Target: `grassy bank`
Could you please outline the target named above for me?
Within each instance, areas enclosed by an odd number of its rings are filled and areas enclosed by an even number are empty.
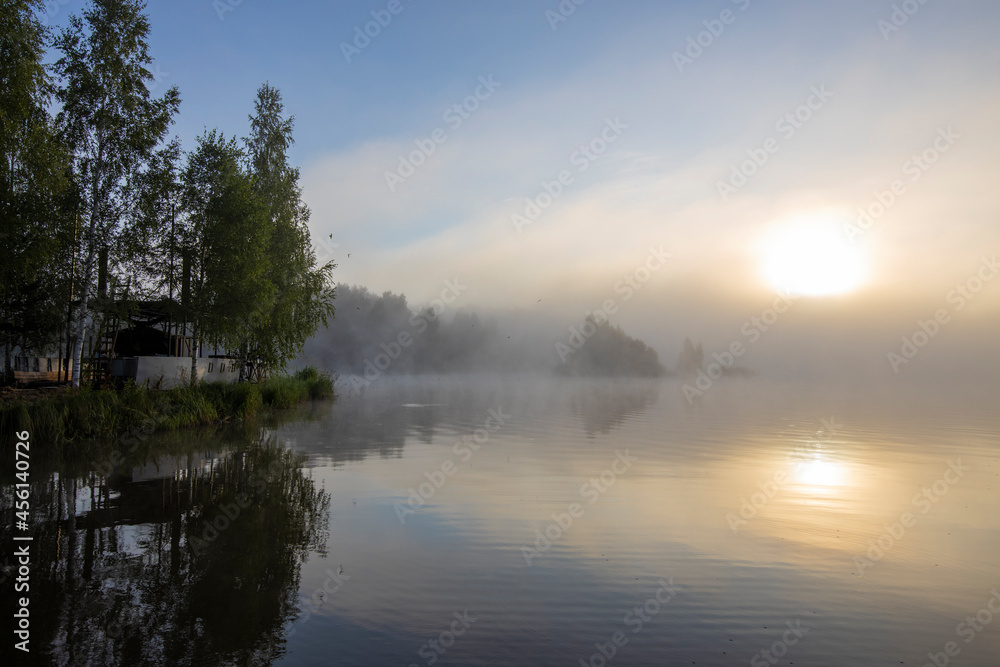
[[[16,431],[28,430],[34,442],[60,443],[115,437],[128,432],[147,433],[253,417],[263,409],[284,409],[306,400],[333,398],[333,379],[310,366],[291,375],[271,378],[259,385],[247,383],[235,384],[214,383],[160,390],[143,389],[131,384],[119,391],[86,389],[61,393],[31,401],[9,399],[0,404],[0,435],[8,442]]]

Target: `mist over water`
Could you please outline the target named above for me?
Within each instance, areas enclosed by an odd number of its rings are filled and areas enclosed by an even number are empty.
[[[958,621],[986,606],[1000,571],[991,554],[1000,546],[997,517],[1000,452],[996,417],[987,398],[972,393],[947,409],[931,391],[884,396],[747,380],[729,380],[689,406],[676,380],[572,380],[525,376],[426,377],[389,379],[358,397],[344,398],[327,419],[280,429],[331,493],[330,558],[353,578],[290,639],[287,664],[317,664],[330,654],[328,638],[333,635],[342,664],[362,664],[374,654],[384,664],[424,664],[432,653],[446,664],[572,664],[614,647],[614,664],[743,664],[781,640],[788,623],[809,629],[786,657],[799,664],[917,664],[950,641],[961,642],[963,664],[989,666],[1000,650],[997,633],[985,629],[969,644],[955,634]],[[442,654],[429,644],[448,631],[453,612],[467,611],[478,620]],[[629,611],[655,598],[663,580],[676,589],[647,619]],[[303,591],[322,586],[325,562],[303,567]],[[484,426],[493,410],[509,416],[494,432]],[[358,423],[368,423],[370,449],[362,449]],[[611,637],[620,630],[628,642],[616,647]],[[475,451],[477,428],[488,431]],[[910,526],[899,528],[906,512],[914,516]]]
[[[569,378],[542,374],[388,375],[331,403],[317,402],[254,425],[154,436],[110,477],[71,461],[40,462],[31,490],[41,512],[38,525],[54,566],[38,571],[40,634],[57,663],[127,665],[169,660],[182,665],[193,650],[208,664],[367,665],[373,664],[544,665],[589,664],[745,664],[778,656],[797,664],[864,665],[922,664],[954,641],[964,665],[991,667],[1000,653],[1000,635],[986,617],[1000,580],[1000,425],[992,396],[979,391],[927,387],[892,391],[726,377],[690,401],[681,378]]]
[[[3,203],[2,337],[7,381],[43,383],[70,353],[84,397],[38,386],[0,392],[0,431],[27,430],[0,443],[31,450],[0,471],[0,539],[32,541],[30,605],[14,587],[21,566],[12,548],[0,554],[0,609],[31,609],[31,653],[2,643],[0,665],[182,665],[578,667],[673,666],[1000,667],[1000,197],[1000,44],[997,0],[838,0],[834,2],[505,0],[488,4],[422,1],[245,3],[241,0],[5,3],[0,68],[12,89],[0,96]],[[240,385],[198,385],[199,358]],[[164,390],[176,368],[191,369],[190,387]],[[69,423],[117,436],[83,441]]]

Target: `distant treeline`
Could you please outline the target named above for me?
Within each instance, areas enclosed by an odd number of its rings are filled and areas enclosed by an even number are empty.
[[[411,309],[404,295],[386,291],[379,296],[363,286],[337,285],[337,318],[307,341],[301,362],[329,369],[350,377],[345,379],[362,386],[385,374],[496,372],[541,372],[572,376],[628,377],[655,377],[674,374],[693,375],[703,366],[704,352],[685,338],[675,369],[668,369],[660,361],[656,350],[607,321],[591,318],[566,330],[534,335],[509,332],[504,324],[463,309],[447,315],[433,308]],[[725,374],[744,374],[746,370],[733,368]]]
[[[362,286],[337,285],[337,317],[329,326],[321,329],[306,343],[304,357],[308,362],[343,373],[367,376],[370,380],[383,373],[471,372],[524,366],[528,360],[514,350],[515,345],[502,345],[496,321],[483,319],[475,314],[460,310],[446,321],[432,307],[416,311],[411,310],[404,295],[387,291],[378,296]]]

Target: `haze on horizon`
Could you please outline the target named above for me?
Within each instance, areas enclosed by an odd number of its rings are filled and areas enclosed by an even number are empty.
[[[300,166],[318,256],[337,260],[337,281],[405,293],[411,304],[428,304],[454,279],[468,286],[454,305],[509,321],[528,320],[565,330],[611,299],[618,308],[611,321],[655,347],[668,365],[685,335],[701,341],[708,355],[738,342],[751,343],[741,363],[791,378],[995,382],[1000,364],[995,338],[1000,319],[1000,281],[992,281],[1000,237],[997,160],[1000,150],[1000,47],[994,38],[1000,6],[984,1],[765,3],[749,0],[697,3],[509,2],[478,5],[401,1],[355,3],[298,3],[294,10],[223,1],[224,9],[206,2],[150,6],[153,56],[185,95],[176,135],[195,136],[203,123],[240,133],[252,92],[263,78],[280,88],[296,122],[293,158]],[[800,296],[757,340],[749,341],[744,326],[772,306],[782,284]],[[936,331],[910,362],[894,369],[887,357],[922,328]],[[655,253],[670,255],[656,270],[642,269]],[[378,18],[384,22],[367,41],[357,35]],[[624,284],[648,275],[638,290]]]

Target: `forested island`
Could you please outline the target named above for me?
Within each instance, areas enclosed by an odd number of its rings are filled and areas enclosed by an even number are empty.
[[[337,317],[327,326],[320,328],[305,344],[299,363],[337,371],[347,385],[360,390],[385,375],[404,374],[495,372],[540,373],[569,377],[657,377],[675,375],[682,377],[695,376],[705,363],[702,347],[685,338],[675,364],[669,367],[662,364],[656,350],[607,320],[590,315],[584,321],[561,330],[526,331],[507,318],[484,317],[465,307],[446,314],[434,306],[412,307],[404,294],[386,291],[379,295],[362,286],[337,285]],[[748,368],[725,368],[725,375],[752,375]]]
[[[388,291],[376,296],[365,287],[341,285],[337,288],[338,314],[335,323],[318,331],[305,345],[304,362],[334,370],[346,376],[355,387],[363,387],[384,374],[501,372],[542,372],[578,376],[656,377],[666,373],[655,351],[606,321],[596,322],[591,318],[569,329],[561,341],[556,331],[548,336],[509,335],[497,319],[481,317],[473,311],[461,309],[445,317],[432,307],[411,309],[405,296]]]

